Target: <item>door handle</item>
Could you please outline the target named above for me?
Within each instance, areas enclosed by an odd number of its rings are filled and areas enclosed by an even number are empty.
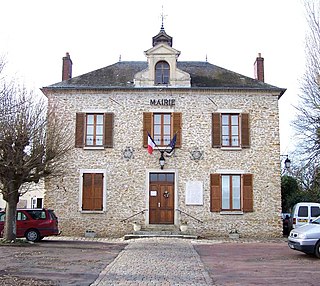
[[[158,206],[160,209],[160,202],[158,202]]]

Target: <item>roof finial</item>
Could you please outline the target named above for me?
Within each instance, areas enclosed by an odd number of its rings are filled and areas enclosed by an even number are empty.
[[[167,15],[164,15],[163,8],[163,4],[162,6],[161,21],[161,31],[164,31],[164,20]]]

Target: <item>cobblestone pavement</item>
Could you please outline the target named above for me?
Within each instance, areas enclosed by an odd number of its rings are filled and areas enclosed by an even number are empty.
[[[209,285],[213,285],[211,279],[205,270],[199,256],[193,247],[190,241],[181,239],[167,238],[146,238],[144,239],[132,240],[113,262],[106,267],[92,286],[131,285],[141,286],[158,285],[164,286],[173,285],[186,285],[190,286],[195,285],[200,286]]]

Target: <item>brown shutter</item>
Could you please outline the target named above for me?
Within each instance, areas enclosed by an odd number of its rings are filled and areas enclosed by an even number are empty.
[[[143,115],[143,147],[148,147],[148,131],[152,136],[152,113],[150,112],[144,112]]]
[[[221,117],[220,113],[213,113],[212,116],[212,147],[219,148],[221,147]]]
[[[82,193],[82,210],[92,210],[93,206],[92,205],[92,199],[91,201],[92,193],[92,174],[83,174],[83,188]]]
[[[211,197],[210,204],[210,211],[213,212],[219,212],[221,209],[221,179],[220,174],[211,174],[210,177],[210,193]]]
[[[249,148],[250,146],[250,139],[249,118],[249,114],[245,113],[241,114],[241,147],[244,148]]]
[[[82,205],[82,210],[98,211],[103,210],[103,174],[101,173],[93,174],[89,174],[85,173],[87,174],[83,174],[83,184]]]
[[[76,113],[76,123],[75,140],[75,147],[80,148],[84,146],[84,141],[85,117],[85,113]]]
[[[177,133],[176,145],[174,146],[178,148],[181,147],[182,141],[182,130],[181,126],[182,122],[182,113],[178,112],[174,112],[172,115],[173,127],[173,135]]]
[[[242,176],[243,188],[243,211],[246,212],[252,212],[253,210],[253,175],[251,174],[245,174]]]
[[[93,203],[93,210],[99,211],[97,210],[103,210],[103,174],[101,173],[96,173],[98,174],[94,174],[94,178],[93,193],[93,199],[92,197]]]
[[[114,126],[113,121],[114,123],[114,114],[112,113],[105,113],[104,116],[104,147],[111,148],[113,147],[113,130]]]

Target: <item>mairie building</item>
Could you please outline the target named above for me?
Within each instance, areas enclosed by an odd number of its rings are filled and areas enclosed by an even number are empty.
[[[76,77],[72,77],[72,62],[68,52],[63,58],[62,81],[58,83],[42,88],[50,106],[56,109],[74,138],[74,147],[69,154],[63,178],[46,179],[44,205],[54,209],[59,219],[60,229],[64,235],[82,236],[89,231],[99,237],[119,237],[132,232],[132,222],[140,223],[143,229],[177,229],[184,222],[188,222],[188,232],[204,237],[227,237],[230,232],[237,232],[243,237],[278,237],[282,235],[281,210],[279,118],[278,100],[286,90],[264,82],[264,60],[259,53],[253,66],[253,79],[204,61],[179,61],[180,51],[173,47],[173,39],[165,31],[162,25],[159,33],[152,38],[152,47],[145,51],[146,61],[122,61]],[[148,151],[148,140],[154,143],[152,155]]]

